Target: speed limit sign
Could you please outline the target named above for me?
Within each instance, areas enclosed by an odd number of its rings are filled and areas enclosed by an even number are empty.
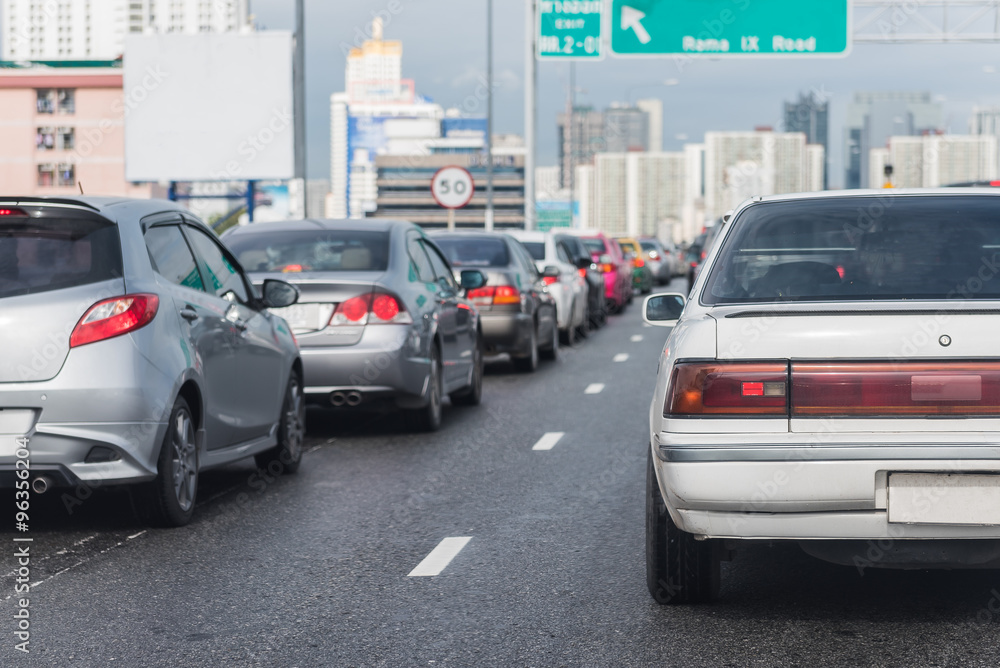
[[[475,190],[473,179],[469,171],[462,167],[456,166],[448,166],[440,169],[433,176],[431,184],[431,192],[436,202],[442,207],[448,209],[459,209],[468,205],[472,198]]]

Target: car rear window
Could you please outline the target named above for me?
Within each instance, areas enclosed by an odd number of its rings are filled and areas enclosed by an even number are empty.
[[[545,257],[545,246],[544,242],[522,242],[524,246],[528,251],[532,258],[537,261],[544,261]]]
[[[657,245],[655,243],[646,241],[641,241],[640,244],[643,250],[644,251],[649,252],[658,251]]]
[[[637,254],[636,249],[634,243],[627,241],[618,241],[619,245],[624,253],[630,253]]]
[[[123,277],[120,241],[116,226],[110,222],[96,217],[33,217],[14,215],[0,216],[0,298],[41,293],[105,281]]]
[[[226,237],[225,241],[242,266],[249,272],[274,272],[278,273],[384,271],[388,268],[389,232],[360,230],[315,230],[269,231],[257,233],[251,231]]]
[[[593,255],[602,255],[608,253],[604,241],[600,238],[583,238],[582,240],[588,251]]]
[[[509,252],[506,245],[502,239],[485,237],[479,238],[445,237],[435,237],[434,241],[447,257],[453,267],[504,267],[510,264]]]
[[[766,203],[751,207],[741,214],[713,266],[702,300],[708,304],[772,301],[800,301],[1000,299],[1000,199],[994,197],[902,196],[894,197],[851,197]]]

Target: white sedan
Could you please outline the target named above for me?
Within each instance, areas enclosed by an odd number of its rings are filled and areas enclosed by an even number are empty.
[[[720,562],[746,541],[795,541],[810,555],[864,571],[869,568],[978,568],[1000,565],[1000,193],[975,189],[851,191],[752,199],[735,211],[688,297],[656,294],[645,301],[646,322],[673,328],[662,353],[650,415],[650,443],[647,482],[647,584],[660,604],[710,600],[719,590]]]

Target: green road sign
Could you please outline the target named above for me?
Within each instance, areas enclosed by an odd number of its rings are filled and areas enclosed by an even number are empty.
[[[846,55],[850,47],[850,0],[611,0],[611,50],[615,55],[636,56],[678,55],[693,56],[745,56],[762,55],[775,56]]]
[[[569,201],[538,201],[536,204],[536,226],[538,231],[548,231],[557,228],[572,228],[573,218]]]
[[[537,32],[537,55],[539,59],[582,60],[594,60],[602,58],[602,10],[605,0],[539,0],[537,4],[538,9]]]

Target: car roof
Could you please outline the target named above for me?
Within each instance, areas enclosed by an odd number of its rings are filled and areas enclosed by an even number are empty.
[[[974,196],[985,196],[1000,197],[1000,191],[995,188],[984,188],[973,187],[969,188],[920,188],[898,189],[864,189],[814,192],[794,193],[751,198],[748,202],[759,203],[816,199],[831,200],[856,197],[870,197],[891,198],[907,196],[967,197]]]
[[[406,221],[385,219],[367,219],[310,219],[255,223],[232,228],[228,235],[232,236],[239,235],[278,231],[334,231],[338,230],[387,232],[400,227],[411,227],[412,223]]]
[[[521,241],[538,242],[544,242],[549,238],[550,234],[546,232],[534,230],[530,231],[522,230],[509,230],[506,233]]]
[[[116,197],[98,197],[92,196],[60,197],[0,196],[0,203],[24,206],[47,206],[86,209],[99,213],[112,220],[122,216],[127,216],[139,218],[148,215],[165,211],[176,211],[193,215],[189,211],[175,202],[159,199],[147,199]]]

